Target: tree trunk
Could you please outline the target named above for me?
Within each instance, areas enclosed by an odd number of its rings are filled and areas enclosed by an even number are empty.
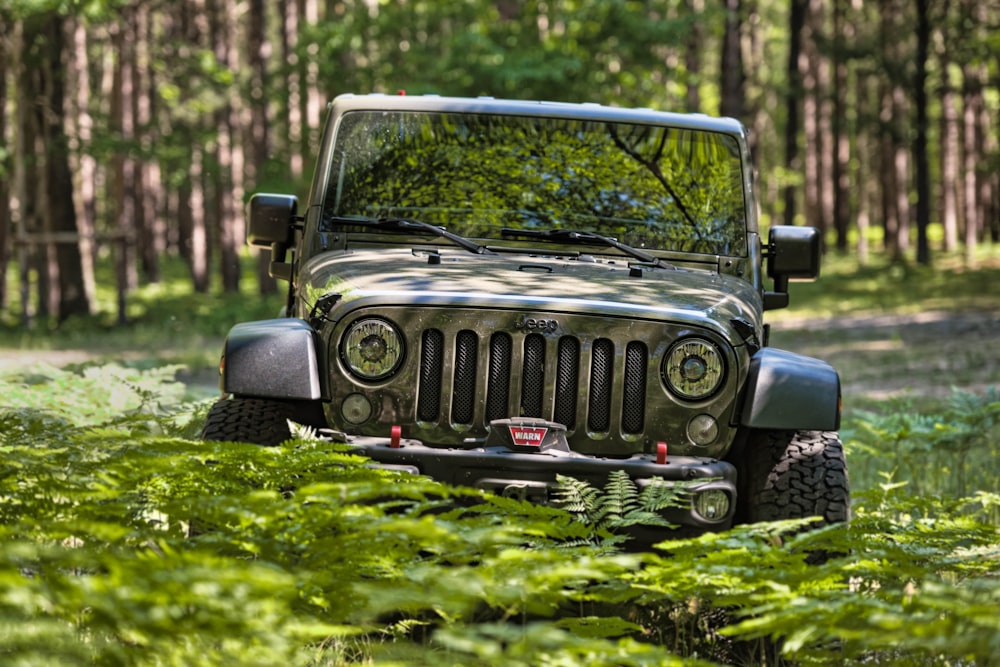
[[[91,152],[93,121],[89,111],[90,97],[90,74],[87,32],[83,21],[76,20],[71,31],[74,55],[69,64],[67,74],[71,82],[70,89],[75,90],[74,107],[71,113],[72,126],[71,130],[77,138],[80,149],[71,156],[71,167],[75,176],[75,188],[79,196],[75,198],[77,221],[80,232],[80,247],[85,279],[89,281],[84,287],[91,302],[96,296],[96,285],[94,279],[94,267],[98,258],[98,245],[96,241],[96,209],[97,163]]]
[[[959,129],[954,90],[949,73],[951,63],[949,34],[947,24],[941,28],[943,35],[941,40],[942,48],[939,59],[939,69],[941,73],[941,90],[940,95],[942,110],[940,119],[941,149],[941,218],[943,226],[943,250],[948,253],[956,252],[958,244],[959,211],[958,207],[959,159]]]
[[[224,102],[214,111],[216,139],[213,146],[211,175],[213,196],[208,211],[215,224],[220,252],[220,272],[223,291],[227,293],[238,292],[241,272],[239,252],[242,236],[238,231],[235,217],[233,155],[234,149],[233,101],[227,91],[223,93]],[[227,17],[233,13],[230,2],[214,3],[209,12],[209,42],[214,45],[216,59],[220,66],[231,71],[236,70],[231,60],[234,55],[228,39],[235,31],[234,26],[227,26]]]
[[[834,37],[833,63],[834,77],[832,96],[832,117],[831,121],[833,157],[831,179],[833,188],[833,226],[836,232],[836,250],[845,254],[848,249],[848,236],[850,221],[850,140],[846,117],[848,86],[848,68],[845,42],[853,42],[853,23],[846,20],[845,11],[848,0],[835,0],[833,7]]]
[[[11,194],[10,189],[12,166],[9,154],[5,151],[0,157],[0,313],[5,312],[8,306],[7,283],[7,272],[10,259],[11,205]],[[6,142],[7,127],[8,46],[9,35],[0,33],[0,141]],[[0,8],[0,23],[8,27],[11,23],[11,18],[6,10]]]
[[[264,0],[250,0],[249,8],[248,56],[251,79],[250,92],[250,142],[251,154],[247,169],[249,188],[259,190],[266,178],[266,171],[271,151],[271,125],[269,117],[268,101],[269,81],[267,67],[267,59],[270,49],[267,39],[266,20],[267,15]],[[269,295],[277,292],[277,282],[269,274],[270,253],[258,251],[256,269],[258,288],[260,295]]]
[[[789,19],[789,50],[786,70],[788,90],[785,101],[786,113],[786,120],[784,140],[785,145],[784,166],[791,175],[801,173],[801,162],[799,146],[800,118],[800,110],[802,103],[802,79],[800,71],[801,44],[808,4],[808,0],[791,0]],[[796,183],[789,183],[784,186],[784,224],[794,224],[796,215]]]
[[[741,0],[725,0],[726,9],[724,34],[722,43],[721,66],[720,115],[737,118],[742,118],[744,114],[744,73],[741,50]]]
[[[689,112],[701,112],[701,106],[699,85],[701,72],[701,51],[704,47],[704,31],[701,16],[704,11],[704,0],[685,0],[685,7],[691,17],[690,32],[685,48],[686,90],[686,107]]]
[[[57,321],[61,323],[73,316],[90,315],[91,305],[86,293],[74,202],[73,182],[69,165],[69,144],[65,129],[65,68],[63,62],[65,44],[64,19],[53,11],[29,17],[25,23],[25,58],[36,68],[35,75],[27,78],[37,84],[37,88],[23,92],[28,100],[36,100],[43,165],[40,194],[46,201],[44,230],[52,232],[56,243],[43,245],[49,266],[47,274],[54,283],[48,286],[57,300],[56,309]]]
[[[134,127],[131,100],[133,85],[131,72],[134,61],[130,26],[134,12],[126,9],[122,14],[123,21],[113,29],[112,46],[117,57],[112,66],[109,121],[110,130],[117,143],[111,157],[111,163],[107,179],[110,217],[113,224],[117,293],[118,322],[123,325],[126,321],[126,294],[137,286],[138,280],[135,259],[136,230],[134,172],[132,168],[133,159],[125,143],[133,137]]]
[[[150,157],[141,154],[132,160],[132,179],[135,189],[135,227],[139,261],[143,275],[148,282],[157,283],[161,280],[160,257],[164,250],[162,224],[157,218],[158,185],[153,172],[153,162]],[[132,82],[131,109],[130,115],[133,119],[136,143],[141,146],[156,146],[155,140],[151,137],[154,90],[150,80],[152,70],[151,45],[151,23],[150,8],[142,3],[136,3],[130,27],[135,57],[130,67]]]
[[[915,60],[916,70],[914,77],[914,103],[916,112],[913,145],[912,149],[914,162],[917,198],[916,222],[917,226],[917,263],[928,266],[931,262],[928,229],[930,222],[930,203],[931,199],[927,133],[929,125],[927,103],[927,65],[931,30],[929,18],[929,0],[916,0],[917,12],[917,51]]]

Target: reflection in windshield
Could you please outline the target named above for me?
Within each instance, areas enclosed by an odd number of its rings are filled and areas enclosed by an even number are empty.
[[[344,115],[339,126],[325,216],[413,217],[471,238],[499,239],[503,227],[532,230],[570,228],[610,236],[635,247],[726,255],[745,255],[745,214],[738,143],[729,135],[676,128],[567,119],[477,114],[355,111]]]

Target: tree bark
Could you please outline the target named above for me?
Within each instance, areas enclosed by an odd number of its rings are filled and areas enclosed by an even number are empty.
[[[931,32],[929,16],[929,0],[916,0],[917,14],[917,49],[915,61],[916,69],[914,80],[915,129],[912,149],[915,169],[916,191],[917,263],[928,266],[931,262],[928,229],[930,222],[930,203],[931,199],[928,148],[928,134],[927,65]]]
[[[724,34],[722,43],[721,66],[721,94],[720,115],[737,118],[742,118],[744,114],[744,84],[745,80],[741,49],[741,0],[725,0],[726,9]]]
[[[701,18],[704,8],[704,0],[685,0],[685,7],[690,14],[691,24],[689,38],[685,47],[686,93],[686,107],[689,112],[701,112],[701,103],[699,85],[701,73],[701,51],[704,46],[704,31]]]
[[[238,292],[241,273],[239,252],[242,236],[237,229],[234,202],[235,181],[233,168],[235,144],[233,137],[235,130],[232,120],[233,104],[231,95],[224,91],[223,101],[215,111],[214,116],[216,138],[213,146],[211,179],[213,195],[208,212],[215,223],[220,253],[220,272],[223,291],[227,293]],[[209,42],[214,45],[216,60],[220,68],[236,71],[232,61],[233,53],[229,40],[235,31],[232,26],[227,26],[227,17],[234,12],[228,1],[213,3],[209,13]]]
[[[943,27],[942,48],[939,58],[939,68],[941,72],[941,90],[940,95],[942,110],[940,119],[941,149],[941,218],[943,226],[943,250],[948,253],[955,252],[958,246],[959,210],[958,204],[959,162],[959,128],[955,93],[949,72],[951,64],[950,47],[950,38],[946,21]]]
[[[41,200],[41,232],[53,232],[54,243],[44,243],[39,246],[46,266],[38,268],[46,280],[40,280],[39,314],[50,313],[54,306],[57,322],[61,323],[73,316],[90,315],[91,305],[86,291],[74,203],[73,184],[69,164],[69,144],[66,131],[64,51],[65,47],[64,18],[53,11],[37,13],[24,21],[23,66],[33,71],[21,79],[26,86],[19,90],[20,97],[33,106],[32,114],[37,131],[37,147],[41,163],[36,191]]]
[[[835,0],[833,6],[833,20],[834,28],[832,112],[831,125],[833,154],[831,179],[833,188],[833,225],[836,232],[835,246],[838,252],[846,253],[848,249],[848,236],[850,221],[850,140],[846,117],[847,109],[848,80],[849,76],[845,42],[853,40],[853,25],[845,16],[848,0]]]
[[[12,166],[9,153],[0,154],[0,312],[5,312],[8,306],[7,281],[7,271],[10,260],[11,228],[11,194],[10,189]],[[6,142],[7,132],[7,101],[9,42],[10,36],[5,29],[0,32],[0,141]],[[11,23],[11,18],[6,10],[0,8],[0,24],[8,27]]]
[[[786,119],[784,138],[785,149],[784,165],[789,174],[797,174],[801,172],[801,163],[799,137],[801,119],[800,112],[802,104],[802,79],[800,65],[802,37],[809,0],[791,0],[789,18],[789,47],[786,71],[788,90],[785,101]],[[796,215],[796,183],[790,182],[784,186],[784,208],[783,212],[784,224],[789,225],[794,224]]]
[[[267,16],[264,0],[249,0],[248,54],[250,75],[250,159],[247,165],[248,188],[259,190],[267,177],[266,169],[270,158],[272,141],[268,101],[269,81],[267,64],[271,49],[267,37]],[[257,251],[256,268],[258,290],[261,295],[268,295],[277,293],[277,282],[269,275],[270,253]]]

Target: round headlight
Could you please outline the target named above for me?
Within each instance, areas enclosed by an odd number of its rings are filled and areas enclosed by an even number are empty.
[[[708,397],[718,389],[724,378],[724,363],[717,347],[706,339],[690,338],[676,342],[669,350],[663,362],[662,375],[669,389],[682,399],[696,400]]]
[[[391,375],[397,368],[402,360],[404,348],[402,338],[397,330],[389,323],[380,319],[369,318],[360,320],[351,325],[342,339],[341,350],[342,359],[352,373],[363,380],[379,380]]]

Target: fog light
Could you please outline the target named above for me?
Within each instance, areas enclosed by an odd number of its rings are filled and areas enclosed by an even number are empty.
[[[687,431],[688,437],[693,444],[700,446],[706,446],[712,444],[718,436],[719,432],[718,423],[712,416],[705,414],[700,414],[691,419],[688,424]]]
[[[354,393],[347,396],[344,400],[341,407],[341,413],[344,420],[352,424],[360,424],[365,422],[372,416],[372,406],[368,399],[362,394],[358,393]]]
[[[720,489],[707,489],[696,493],[693,504],[693,508],[696,514],[709,521],[717,521],[722,519],[728,514],[730,507],[730,502],[729,495],[724,491]]]

